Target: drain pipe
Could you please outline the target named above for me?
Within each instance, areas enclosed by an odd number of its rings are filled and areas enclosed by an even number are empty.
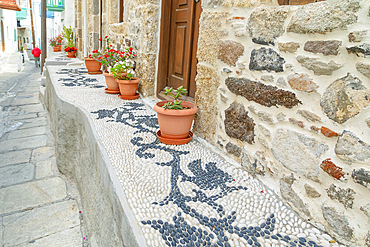
[[[84,57],[87,57],[88,56],[87,43],[87,0],[84,0],[83,14],[84,16],[84,30],[83,28],[84,34]]]

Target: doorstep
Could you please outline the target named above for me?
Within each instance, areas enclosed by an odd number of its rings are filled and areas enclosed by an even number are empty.
[[[55,138],[58,167],[62,172],[76,179],[79,186],[88,232],[100,246],[186,246],[191,243],[196,246],[206,243],[223,246],[239,246],[281,244],[286,245],[291,242],[308,247],[308,243],[326,246],[340,246],[336,243],[331,243],[332,238],[307,223],[281,201],[274,192],[249,174],[238,164],[223,158],[197,138],[182,146],[171,146],[160,143],[155,134],[158,129],[156,114],[148,104],[148,99],[124,100],[115,95],[105,93],[104,75],[88,75],[85,67],[71,66],[48,66],[46,74],[47,78],[44,101],[50,113],[52,130]]]

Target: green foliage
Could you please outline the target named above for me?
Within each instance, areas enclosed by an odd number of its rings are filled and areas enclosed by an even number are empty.
[[[174,89],[171,87],[167,87],[165,88],[166,92],[164,93],[166,96],[170,96],[174,98],[174,101],[165,103],[162,107],[166,109],[169,109],[180,110],[185,108],[182,105],[182,101],[177,99],[179,98],[179,97],[188,93],[187,89],[186,89],[182,86],[181,86],[176,89],[172,90]],[[172,91],[176,92],[174,93],[176,94],[172,94]]]
[[[67,42],[66,47],[75,47],[74,40],[74,34],[71,26],[68,27],[64,26],[63,28],[62,35],[66,38]]]
[[[121,80],[131,80],[133,76],[133,69],[132,71],[133,66],[133,62],[130,60],[125,60],[127,61],[122,61],[116,62],[114,66],[110,68],[110,73],[113,74],[113,77],[118,79]]]

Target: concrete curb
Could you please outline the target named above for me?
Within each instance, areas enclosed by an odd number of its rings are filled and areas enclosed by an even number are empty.
[[[120,183],[106,151],[101,142],[95,129],[92,121],[87,112],[76,105],[61,98],[52,82],[48,69],[46,69],[46,87],[44,93],[43,100],[50,114],[51,122],[51,130],[55,138],[57,164],[60,171],[66,175],[76,180],[85,212],[83,212],[91,242],[93,246],[147,246],[146,241],[126,199],[124,191]]]

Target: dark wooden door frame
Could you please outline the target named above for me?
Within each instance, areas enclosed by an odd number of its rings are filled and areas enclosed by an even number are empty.
[[[157,96],[167,84],[166,80],[168,73],[169,51],[170,38],[171,16],[172,4],[172,0],[162,0],[161,9],[161,19],[159,44],[158,63],[157,77],[156,94]],[[201,3],[200,1],[196,4],[198,5],[195,9],[195,16],[196,20],[193,27],[199,30],[199,20],[201,12]],[[198,33],[196,32],[193,38],[193,44],[191,52],[194,58],[196,57],[198,38]],[[192,59],[190,76],[190,80],[195,80],[196,72],[196,65],[197,63],[196,59]],[[195,89],[193,87],[193,92],[188,92],[191,94],[195,93]]]

